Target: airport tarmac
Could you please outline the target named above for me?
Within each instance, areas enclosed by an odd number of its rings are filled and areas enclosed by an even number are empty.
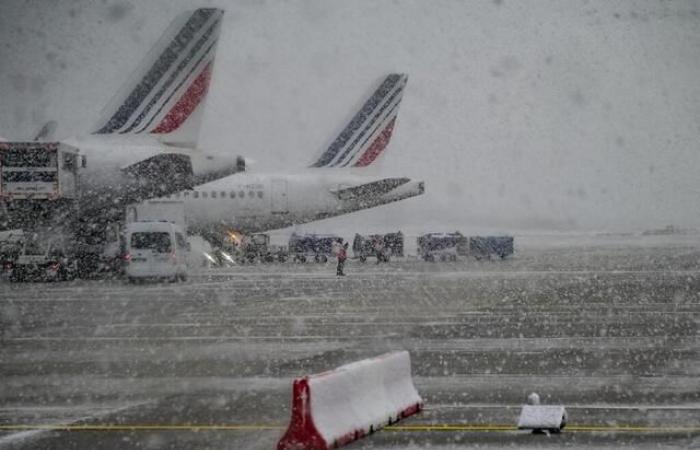
[[[356,449],[563,448],[700,448],[700,239],[639,237],[622,239],[519,239],[514,258],[506,260],[429,263],[406,257],[382,265],[349,261],[346,278],[336,278],[334,264],[270,264],[207,270],[193,276],[187,283],[129,285],[119,281],[81,281],[53,284],[0,282],[0,448],[45,449],[202,448],[225,449],[273,449],[289,420],[292,379],[393,350],[406,349],[411,354],[415,384],[427,407],[423,412],[347,447]],[[514,429],[522,402],[535,390],[545,403],[564,404],[569,414],[569,424],[561,435],[533,435]]]

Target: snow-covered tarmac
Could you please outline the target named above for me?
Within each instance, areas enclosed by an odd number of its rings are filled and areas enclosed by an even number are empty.
[[[379,432],[348,447],[357,449],[503,447],[652,448],[700,446],[700,239],[652,236],[621,238],[520,238],[515,258],[505,261],[466,261],[431,264],[409,258],[385,265],[349,263],[346,278],[336,279],[334,265],[295,264],[246,266],[202,272],[183,284],[149,284],[132,286],[116,281],[82,281],[52,284],[0,284],[0,448],[195,448],[272,449],[288,421],[292,378],[392,350],[405,349],[411,353],[415,383],[426,404],[426,411],[399,424],[406,427]],[[505,428],[516,424],[520,404],[532,390],[539,393],[544,403],[563,403],[569,412],[570,426],[561,436],[535,436]],[[58,425],[72,427],[71,432],[50,429]]]

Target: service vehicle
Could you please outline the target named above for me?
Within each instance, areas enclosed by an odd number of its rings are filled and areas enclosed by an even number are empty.
[[[35,234],[25,239],[21,251],[15,260],[6,266],[11,281],[50,281],[69,280],[75,278],[77,271],[76,261],[71,252],[71,246],[60,237],[49,237]]]
[[[427,261],[433,262],[437,260],[446,261],[456,261],[458,256],[463,254],[463,249],[467,246],[468,240],[465,236],[458,232],[452,233],[429,233],[422,235],[417,238],[418,251],[421,258]]]
[[[391,256],[404,256],[404,237],[403,232],[399,231],[395,233],[365,235],[355,234],[353,242],[353,256],[362,262],[366,262],[368,257],[378,257],[387,262]],[[381,255],[377,254],[381,249]]]
[[[9,274],[11,271],[13,266],[20,254],[25,240],[25,233],[21,230],[9,230],[7,231],[0,232],[0,269],[2,274]]]
[[[77,148],[66,144],[55,142],[0,142],[0,197],[3,201],[18,200],[44,200],[77,199],[79,195],[78,185],[79,181],[78,173],[80,169],[85,166],[85,159],[79,153]]]
[[[180,227],[173,223],[165,221],[141,221],[126,224],[123,235],[123,249],[124,271],[128,281],[133,282],[146,279],[167,279],[172,281],[187,280],[188,270],[186,262],[189,251],[189,246],[184,233]]]
[[[490,258],[493,256],[497,256],[503,259],[514,253],[514,238],[511,236],[473,236],[469,238],[469,254],[477,259]]]
[[[311,234],[299,235],[294,233],[290,236],[288,248],[289,254],[296,261],[304,263],[309,259],[313,258],[315,262],[319,262],[326,263],[333,255],[333,243],[342,238],[332,234]]]
[[[279,262],[285,262],[288,256],[287,248],[283,246],[271,245],[269,234],[260,233],[249,235],[243,236],[238,247],[239,257],[239,262],[243,263],[247,262],[252,263],[257,261],[267,263],[278,261]]]
[[[86,161],[77,148],[69,145],[55,142],[0,142],[0,219],[9,229],[37,230],[55,223],[65,223],[68,219],[75,217],[81,192],[79,173],[85,165]]]

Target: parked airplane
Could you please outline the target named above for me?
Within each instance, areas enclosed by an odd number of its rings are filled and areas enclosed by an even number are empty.
[[[81,197],[81,220],[88,222],[98,219],[102,222],[122,219],[125,206],[134,202],[175,192],[243,170],[244,160],[234,155],[212,155],[196,150],[196,146],[203,109],[210,81],[223,14],[223,10],[214,8],[200,8],[180,15],[174,20],[104,110],[93,130],[86,135],[60,141],[78,148],[86,163],[80,171]],[[55,122],[48,122],[36,136],[35,141],[46,141],[52,138],[56,126]]]
[[[168,205],[182,205],[185,220],[189,230],[211,236],[232,230],[248,233],[274,229],[340,215],[424,194],[424,183],[404,177],[383,178],[362,176],[342,169],[367,167],[377,160],[389,143],[395,124],[399,106],[406,86],[407,76],[403,74],[390,74],[321,156],[308,168],[296,174],[262,174],[240,173],[197,186],[194,190],[186,190],[167,196],[149,200],[130,209],[131,220],[138,220],[139,212],[162,209]]]

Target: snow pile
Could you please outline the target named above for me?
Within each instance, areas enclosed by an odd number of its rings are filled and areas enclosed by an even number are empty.
[[[312,449],[326,449],[346,444],[419,411],[423,403],[413,384],[411,377],[410,357],[406,350],[352,363],[327,372],[295,380],[292,407],[292,418],[288,429],[278,444],[278,450],[297,448]]]

